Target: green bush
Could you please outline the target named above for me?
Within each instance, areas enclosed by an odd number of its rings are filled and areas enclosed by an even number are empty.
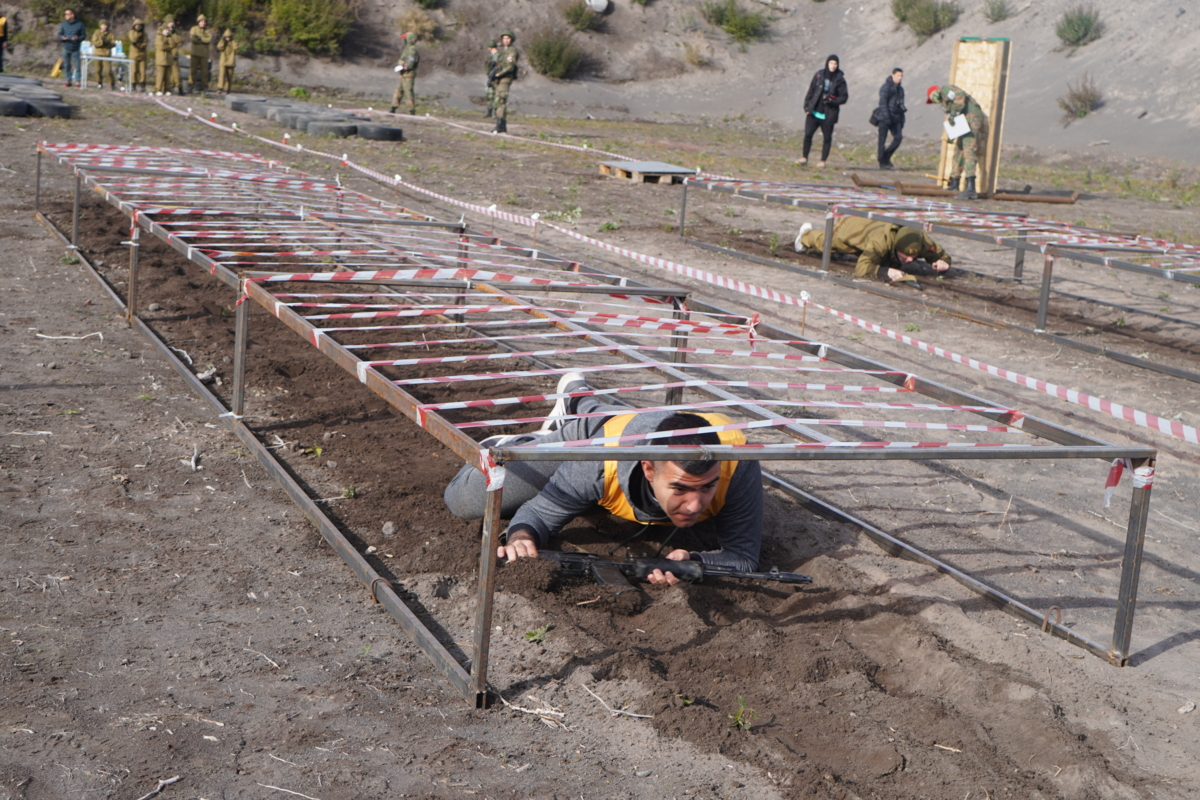
[[[918,37],[919,42],[923,42],[931,36],[953,25],[961,13],[961,7],[953,0],[893,0],[891,5],[893,14],[898,21],[908,25]]]
[[[178,22],[181,16],[189,14],[199,6],[199,0],[146,0],[146,5],[156,20],[161,20],[168,15],[173,15]]]
[[[723,30],[736,42],[742,45],[766,35],[769,24],[769,20],[764,12],[746,11],[739,8],[735,0],[705,0],[700,7],[700,14],[706,22]]]
[[[226,28],[238,30],[246,29],[251,26],[261,25],[265,18],[267,9],[266,4],[252,0],[204,0],[201,7],[208,19],[214,21],[213,28],[219,27],[222,32]]]
[[[983,11],[985,18],[994,23],[1006,20],[1014,15],[1014,10],[1006,0],[985,0]]]
[[[440,4],[441,0],[415,0],[418,6],[423,9],[432,9],[438,7]]]
[[[569,25],[579,31],[595,31],[602,25],[602,17],[587,5],[586,0],[576,0],[563,6],[563,13]]]
[[[1080,47],[1098,39],[1104,33],[1105,25],[1100,16],[1100,12],[1093,6],[1078,5],[1066,11],[1056,24],[1056,35],[1066,45],[1072,47]]]
[[[1086,117],[1090,112],[1099,108],[1103,103],[1103,94],[1096,86],[1089,75],[1085,73],[1081,78],[1078,84],[1074,86],[1068,83],[1066,94],[1057,99],[1058,106],[1065,112],[1062,121],[1065,125],[1076,119]]]
[[[274,27],[282,38],[314,54],[336,55],[340,52],[341,42],[356,18],[355,8],[349,0],[270,0],[269,27]]]
[[[552,30],[542,30],[532,35],[527,46],[527,54],[532,68],[547,77],[555,79],[567,79],[574,75],[584,61],[584,53],[575,43],[570,31]]]

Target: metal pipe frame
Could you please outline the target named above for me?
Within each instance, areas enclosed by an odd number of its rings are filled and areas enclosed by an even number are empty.
[[[913,297],[911,293],[905,294],[888,290],[880,285],[843,278],[834,273],[823,273],[785,262],[773,260],[685,237],[684,243],[706,250],[826,281],[842,286],[915,305],[979,324],[1012,331],[1045,339],[1058,345],[1105,357],[1132,366],[1169,375],[1200,384],[1200,373],[1165,364],[1160,364],[1125,353],[1079,341],[1072,337],[1034,329],[1008,322],[980,316],[967,315],[956,309]],[[1078,299],[1088,300],[1088,298],[1066,295]],[[1125,307],[1114,305],[1118,310]]]
[[[484,563],[492,564],[497,528],[497,514],[490,519],[485,519],[484,540],[481,544],[480,603],[476,615],[475,655],[469,674],[397,598],[400,609],[388,608],[463,696],[478,706],[486,704],[486,677],[488,634],[479,628],[486,620],[490,631],[491,570]],[[729,447],[694,448],[667,448],[651,446],[638,448],[575,448],[555,454],[551,449],[539,449],[535,460],[623,460],[652,454],[660,458],[668,452],[671,458],[750,459],[761,460],[783,456],[790,460],[812,460],[809,453],[796,457],[805,444],[755,447],[756,453]],[[1025,416],[1025,432],[1056,442],[1058,446],[1020,446],[1008,452],[1020,452],[1022,458],[1121,457],[1134,459],[1139,463],[1152,463],[1157,451],[1149,448],[1122,448]],[[1122,613],[1118,620],[1113,647],[1105,657],[1114,663],[1126,663],[1136,597],[1141,551],[1150,494],[1143,491],[1140,498],[1135,497],[1137,514],[1132,508],[1127,539],[1127,561],[1118,601]],[[362,382],[407,416],[415,420],[423,419],[425,429],[456,452],[467,463],[478,466],[481,451],[476,443],[437,414],[430,412],[418,414],[415,399],[371,369],[363,373]],[[231,286],[238,288],[241,282],[235,273],[181,242],[160,224],[137,212],[96,183],[95,188],[113,205],[188,258]],[[787,340],[787,347],[828,356],[831,361],[855,368],[875,369],[882,366],[832,347],[814,344],[792,344],[798,337],[789,331],[760,325],[759,332],[769,338]],[[251,282],[245,288],[251,299],[270,310],[288,326],[311,342],[305,331],[317,330],[290,309],[276,305],[265,287]],[[999,412],[1007,410],[993,404],[909,375],[911,389],[943,401],[993,407],[985,415],[995,418]],[[871,449],[869,458],[941,459],[946,457],[995,458],[1000,451],[980,448],[951,447],[917,453],[893,454]],[[337,363],[353,374],[357,374],[359,359],[326,336],[316,336],[314,344]],[[548,313],[536,314],[561,328],[599,342],[607,340],[595,332]],[[506,460],[534,460],[529,448],[496,448],[490,452],[501,464]],[[804,442],[832,443],[830,438],[797,425],[784,432]],[[165,355],[197,391],[212,396],[162,343]],[[635,290],[630,294],[638,294],[638,282],[593,271],[588,277]],[[755,402],[731,395],[714,387],[708,387],[705,396],[739,400],[745,404],[743,412],[755,417]],[[498,298],[515,305],[528,303],[491,284],[481,283],[477,288],[497,294]],[[713,305],[691,301],[688,307],[697,312],[744,318]],[[533,257],[579,272],[579,263],[526,250]],[[861,452],[830,452],[831,448],[819,448],[825,451],[825,460],[863,460]],[[674,369],[655,366],[651,370],[670,377],[687,377]],[[1081,636],[1070,636],[1058,631],[1063,637],[1100,655],[1095,649],[1084,644]],[[241,337],[244,370],[245,326],[239,322],[234,337]],[[629,360],[649,364],[650,360],[633,353],[622,353]],[[307,502],[319,515],[320,511],[305,494],[304,498],[293,497],[303,508]],[[225,418],[231,426],[241,426],[237,410]],[[146,335],[153,336],[152,331],[135,315],[136,324]],[[108,292],[119,303],[119,296],[92,270]],[[499,493],[490,493],[489,504],[499,508]],[[51,223],[39,213],[38,217],[61,237]],[[258,443],[258,447],[281,470],[268,451]],[[1007,609],[1014,614],[1019,605],[1012,601]],[[905,379],[894,375],[892,381],[900,384]],[[223,406],[213,397],[213,403],[223,411]],[[253,433],[245,429],[248,436],[256,443]],[[353,568],[352,557],[343,556]],[[493,244],[500,245],[503,241],[495,237]],[[916,549],[912,553],[930,558]],[[759,418],[775,417],[764,412]],[[81,176],[77,169],[77,187]]]
[[[829,210],[837,216],[854,216],[906,226],[916,227],[929,232],[1023,250],[1050,254],[1100,266],[1108,267],[1164,279],[1200,285],[1200,276],[1185,271],[1147,266],[1119,259],[1095,255],[1088,251],[1092,247],[1038,242],[1035,237],[1031,242],[1031,229],[1015,237],[988,235],[937,222],[928,222],[890,213],[863,209],[848,205],[819,200],[808,200],[750,190],[732,188],[688,177],[684,184],[693,184],[708,190],[792,206],[821,210]],[[1029,218],[1026,214],[1019,212],[999,212],[982,209],[969,209],[970,213],[979,216]],[[1113,237],[1111,232],[1079,226],[1068,226],[1073,231]],[[1143,248],[1108,247],[1098,246],[1113,252],[1161,253]],[[888,199],[880,194],[879,201]],[[924,213],[926,209],[912,207]],[[1194,267],[1200,267],[1199,257]],[[828,187],[834,189],[845,187]]]

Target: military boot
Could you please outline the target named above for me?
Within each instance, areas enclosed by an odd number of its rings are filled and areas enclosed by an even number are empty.
[[[394,105],[392,105],[391,107],[390,105],[389,113],[395,114],[397,112],[398,106]]]
[[[488,108],[486,112],[485,117],[486,118],[490,118],[494,117],[494,112],[493,108],[489,107]]]
[[[959,200],[974,200],[978,198],[976,187],[976,176],[971,176],[966,178],[962,191],[955,198]]]
[[[497,118],[493,133],[507,133],[506,118]]]

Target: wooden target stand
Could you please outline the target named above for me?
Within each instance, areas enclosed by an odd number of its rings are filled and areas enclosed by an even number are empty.
[[[958,86],[976,99],[986,116],[987,126],[977,168],[977,191],[981,196],[995,194],[1011,62],[1011,41],[1006,38],[992,38],[964,37],[954,42],[949,83]],[[938,184],[944,189],[958,190],[959,186],[950,186],[953,146],[946,138],[943,131],[938,172]]]

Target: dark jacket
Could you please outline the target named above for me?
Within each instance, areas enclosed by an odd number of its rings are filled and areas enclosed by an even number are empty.
[[[903,85],[896,84],[889,75],[884,82],[879,91],[879,105],[878,116],[883,123],[897,122],[903,125],[906,113],[905,96]]]
[[[58,35],[64,51],[67,52],[79,52],[81,44],[86,38],[86,30],[83,22],[77,19],[69,21],[65,20],[61,22]]]
[[[825,69],[818,70],[814,75],[804,102],[804,111],[810,114],[815,111],[824,113],[829,122],[834,123],[838,121],[840,106],[848,101],[848,86],[843,72],[840,68],[830,75]]]

